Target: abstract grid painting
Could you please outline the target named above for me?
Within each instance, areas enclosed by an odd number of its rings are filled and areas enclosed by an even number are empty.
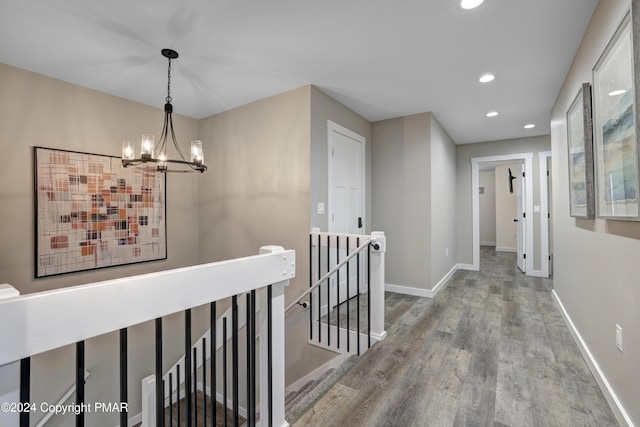
[[[121,158],[36,147],[34,153],[36,222],[35,239],[35,277],[42,277],[80,271],[167,258],[166,234],[165,175],[154,170],[125,169],[121,165]]]

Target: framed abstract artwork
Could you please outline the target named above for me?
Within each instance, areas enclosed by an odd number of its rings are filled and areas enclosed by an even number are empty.
[[[167,259],[166,228],[166,176],[153,170],[124,169],[121,165],[121,159],[117,157],[35,147],[34,153],[35,253],[35,278],[162,259]]]
[[[570,216],[578,218],[586,218],[590,219],[595,217],[593,170],[593,142],[591,102],[591,87],[589,83],[584,83],[567,112],[568,152],[570,208]]]
[[[593,69],[594,131],[596,186],[596,204],[598,217],[619,220],[640,220],[640,212],[638,160],[638,122],[637,109],[638,97],[635,76],[639,75],[635,61],[633,33],[638,33],[639,29],[634,29],[630,11],[624,18]],[[640,2],[634,0],[634,7]]]

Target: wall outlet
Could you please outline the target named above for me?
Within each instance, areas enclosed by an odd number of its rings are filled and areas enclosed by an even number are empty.
[[[622,342],[622,329],[620,325],[616,324],[616,346],[621,353],[623,351]]]

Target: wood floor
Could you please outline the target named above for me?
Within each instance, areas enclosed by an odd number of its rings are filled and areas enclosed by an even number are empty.
[[[516,270],[514,253],[496,253],[491,247],[481,250],[481,272],[457,271],[447,286],[434,299],[397,297],[398,304],[412,304],[402,310],[387,307],[388,335],[385,340],[374,345],[342,379],[331,388],[294,426],[501,426],[618,426],[615,419],[551,298],[552,280],[528,277]],[[393,320],[393,313],[402,316]]]

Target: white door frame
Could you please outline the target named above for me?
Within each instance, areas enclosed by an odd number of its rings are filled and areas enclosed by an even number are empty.
[[[552,151],[538,152],[539,161],[540,191],[541,217],[541,277],[549,277],[550,269],[550,262],[549,257],[550,253],[549,246],[549,218],[548,189],[548,178],[547,160],[552,157]]]
[[[366,206],[365,202],[366,188],[365,189],[366,182],[365,178],[366,174],[365,168],[366,146],[366,138],[330,120],[327,120],[328,168],[328,194],[327,198],[328,204],[328,211],[327,226],[328,232],[334,232],[333,227],[333,222],[331,219],[334,212],[333,185],[333,160],[332,153],[334,142],[332,136],[334,132],[340,133],[345,136],[361,143],[361,175],[362,173],[361,181],[362,185],[361,190],[361,213],[363,226],[360,234],[365,234],[366,226]]]
[[[472,202],[472,238],[473,264],[470,266],[472,270],[480,270],[480,264],[479,196],[478,190],[479,184],[479,163],[492,163],[513,160],[524,160],[525,170],[531,176],[533,168],[533,153],[521,153],[516,154],[472,158],[471,188]],[[533,241],[533,220],[528,220],[525,224],[525,253],[530,254],[526,259],[526,267],[527,275],[533,275],[533,262],[534,258]],[[533,179],[525,179],[525,211],[533,218]]]

